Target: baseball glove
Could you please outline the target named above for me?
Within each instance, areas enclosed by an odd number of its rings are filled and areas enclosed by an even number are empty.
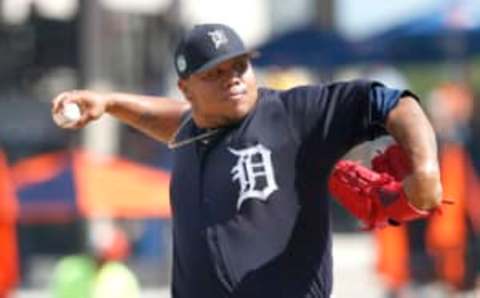
[[[329,180],[329,188],[331,193],[338,201],[343,206],[364,223],[368,229],[390,225],[397,225],[409,221],[426,217],[432,212],[418,209],[409,203],[403,189],[402,181],[404,177],[410,173],[411,169],[408,159],[402,149],[397,145],[393,145],[375,157],[372,161],[373,170],[352,161],[346,160],[339,161],[335,166]]]

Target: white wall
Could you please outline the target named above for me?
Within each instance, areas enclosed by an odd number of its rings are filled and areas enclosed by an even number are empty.
[[[337,25],[341,32],[352,38],[361,38],[383,30],[391,26],[416,16],[426,13],[433,10],[433,8],[446,0],[360,0],[336,0],[337,4],[336,15]]]
[[[242,37],[248,46],[253,47],[265,39],[270,34],[269,6],[267,0],[181,0],[182,12],[182,19],[184,24],[191,25],[201,23],[223,23],[228,25],[235,29]]]
[[[290,29],[308,24],[313,20],[316,14],[315,7],[315,0],[269,0],[271,9],[271,21],[273,25],[273,31],[275,34],[290,30]]]

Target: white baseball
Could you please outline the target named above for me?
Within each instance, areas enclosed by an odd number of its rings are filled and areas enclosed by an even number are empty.
[[[53,118],[57,125],[61,127],[68,127],[74,125],[81,117],[81,110],[78,104],[74,103],[66,103],[62,105],[62,109],[57,113],[55,113]]]

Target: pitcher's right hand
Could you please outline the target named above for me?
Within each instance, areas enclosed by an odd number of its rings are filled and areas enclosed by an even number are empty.
[[[58,118],[59,114],[63,113],[62,108],[63,110],[64,105],[71,103],[77,104],[80,108],[81,114],[80,118],[74,122],[63,125],[57,122],[60,127],[70,129],[77,129],[82,128],[90,122],[99,118],[106,112],[108,105],[108,100],[107,96],[93,91],[85,90],[73,90],[61,93],[52,100],[52,108],[51,110],[53,119]]]

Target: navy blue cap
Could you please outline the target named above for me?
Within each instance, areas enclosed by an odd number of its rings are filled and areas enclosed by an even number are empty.
[[[229,59],[242,55],[251,53],[245,47],[243,41],[233,29],[223,24],[203,24],[195,26],[190,32],[188,32],[178,46],[175,52],[175,67],[179,77],[185,78],[194,73],[207,70]]]

